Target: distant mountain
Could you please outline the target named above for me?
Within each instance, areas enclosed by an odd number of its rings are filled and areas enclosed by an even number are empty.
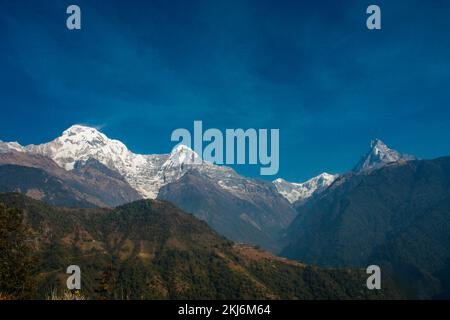
[[[323,173],[305,182],[301,183],[292,183],[280,178],[273,181],[273,183],[276,187],[279,193],[287,199],[290,203],[300,202],[300,203],[306,200],[311,197],[314,193],[318,193],[322,191],[332,184],[334,180],[339,176],[337,175],[332,175],[327,173]]]
[[[338,174],[332,175],[327,173],[323,173],[303,183],[299,183],[289,182],[281,178],[274,180],[273,183],[276,187],[279,193],[296,206],[298,206],[309,200],[314,196],[316,196],[328,188],[340,175]],[[417,159],[411,155],[400,154],[398,151],[388,148],[380,139],[372,140],[370,150],[365,154],[351,172],[358,174],[365,174],[391,163],[409,161]]]
[[[371,148],[367,154],[362,158],[354,168],[353,171],[357,173],[369,172],[369,171],[380,168],[387,164],[400,161],[408,161],[417,159],[411,155],[402,154],[395,150],[391,149],[384,144],[380,139],[376,139],[371,142]]]
[[[370,291],[365,286],[367,274],[361,269],[323,269],[276,257],[247,245],[237,245],[218,235],[203,222],[190,215],[186,214],[169,203],[159,200],[143,200],[113,209],[62,209],[50,206],[18,194],[0,194],[0,202],[23,211],[28,224],[34,231],[34,244],[39,260],[37,277],[39,298],[47,298],[52,290],[65,288],[66,267],[73,264],[80,266],[82,273],[82,294],[91,299],[300,299],[378,299],[398,297],[394,288],[387,286],[381,290]]]
[[[304,204],[298,207],[298,216],[288,228],[286,239],[289,243],[282,252],[283,256],[323,266],[342,267],[363,267],[373,264],[380,265],[386,273],[394,274],[397,281],[415,298],[450,297],[450,157],[432,160],[414,161],[400,161],[386,164],[380,169],[361,174],[350,173],[340,177],[327,189]]]
[[[59,166],[52,160],[44,156],[10,150],[5,153],[0,153],[0,168],[4,165],[12,165],[3,169],[3,175],[0,181],[0,189],[7,191],[19,191],[32,197],[55,205],[72,207],[115,206],[141,199],[140,195],[117,173],[109,169],[97,161],[92,159],[85,162],[76,162],[72,171],[67,171]],[[48,190],[50,181],[53,186]],[[15,171],[10,167],[15,165]]]
[[[205,221],[218,232],[235,241],[256,244],[276,253],[279,249],[279,237],[282,230],[286,228],[297,214],[287,200],[280,196],[271,183],[260,181],[242,182],[245,192],[237,193],[223,188],[213,179],[196,171],[189,171],[179,179],[161,188],[158,198],[170,201],[186,211]]]

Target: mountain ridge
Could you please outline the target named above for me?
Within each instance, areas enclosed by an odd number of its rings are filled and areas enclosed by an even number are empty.
[[[77,162],[82,163],[92,159],[97,160],[108,168],[121,174],[130,186],[134,188],[143,198],[155,199],[161,187],[177,180],[189,170],[196,170],[214,179],[224,189],[233,192],[238,196],[245,192],[246,185],[251,185],[253,179],[242,177],[229,167],[216,165],[205,161],[198,161],[200,157],[191,149],[182,145],[175,146],[169,154],[151,154],[147,155],[133,153],[119,140],[111,139],[95,128],[82,125],[74,125],[63,131],[61,136],[45,144],[21,146],[18,142],[0,142],[0,153],[5,153],[9,151],[26,153],[45,156],[50,158],[67,171],[73,170]],[[325,172],[302,183],[286,181],[280,178],[272,182],[277,188],[278,192],[292,203],[305,201],[315,193],[319,193],[333,182],[338,175]],[[358,173],[362,173],[377,169],[391,162],[412,160],[416,157],[401,154],[395,150],[388,148],[380,139],[376,139],[371,142],[371,147],[369,151],[358,163],[352,171]]]
[[[332,175],[325,172],[304,182],[300,183],[289,182],[281,178],[274,180],[273,183],[276,187],[279,193],[286,198],[289,202],[293,203],[305,201],[309,198],[315,193],[319,193],[325,189],[334,182],[334,180],[340,175]]]

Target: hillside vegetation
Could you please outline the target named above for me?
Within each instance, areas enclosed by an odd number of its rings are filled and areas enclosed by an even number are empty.
[[[363,270],[353,269],[323,269],[280,258],[248,245],[236,244],[218,235],[203,222],[183,212],[168,202],[157,200],[143,200],[113,209],[66,209],[53,207],[19,194],[0,194],[0,202],[11,208],[17,208],[23,212],[25,223],[34,231],[33,247],[39,261],[37,269],[38,289],[35,297],[46,298],[56,289],[62,292],[65,286],[67,265],[80,265],[82,272],[82,294],[89,299],[359,299],[396,297],[395,291],[388,288],[378,291],[369,291],[365,285],[367,276]]]

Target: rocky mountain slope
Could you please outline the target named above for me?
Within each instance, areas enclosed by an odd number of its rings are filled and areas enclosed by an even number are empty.
[[[115,206],[137,200],[141,197],[120,175],[93,159],[83,162],[76,162],[72,171],[66,171],[48,157],[22,152],[10,151],[5,153],[0,153],[0,168],[4,174],[0,180],[0,189],[25,193],[37,199],[47,201],[51,204],[63,206],[88,207],[98,206],[102,207]],[[52,185],[52,192],[47,188],[49,180],[58,183]],[[41,172],[40,174],[32,176],[24,173]],[[8,170],[2,166],[9,165]],[[15,171],[10,170],[15,165]]]
[[[180,179],[163,187],[160,191],[158,198],[170,201],[186,211],[205,221],[213,228],[234,241],[256,244],[276,253],[279,249],[279,238],[282,232],[297,214],[288,201],[278,194],[271,183],[254,181],[251,187],[247,185],[244,193],[238,195],[234,192],[222,188],[214,180],[196,171],[189,171]]]

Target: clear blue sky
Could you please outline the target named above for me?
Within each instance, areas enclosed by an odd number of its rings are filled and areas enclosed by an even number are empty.
[[[350,169],[368,149],[371,138],[379,138],[400,151],[427,158],[450,154],[450,0],[418,1],[290,1],[234,0],[176,1],[172,0],[126,1],[48,1],[2,0],[0,6],[0,139],[6,141],[16,140],[23,144],[50,141],[72,124],[79,123],[100,126],[108,136],[122,140],[131,150],[141,153],[167,153],[171,148],[170,133],[178,127],[191,128],[194,120],[203,120],[204,127],[231,128],[280,128],[280,176],[293,181],[301,181],[324,171],[335,173]],[[70,32],[65,27],[66,7],[74,2],[82,8],[82,31]],[[370,32],[365,26],[367,5],[377,3],[382,9],[382,31]],[[257,175],[260,168],[244,167],[235,168],[245,175]]]

